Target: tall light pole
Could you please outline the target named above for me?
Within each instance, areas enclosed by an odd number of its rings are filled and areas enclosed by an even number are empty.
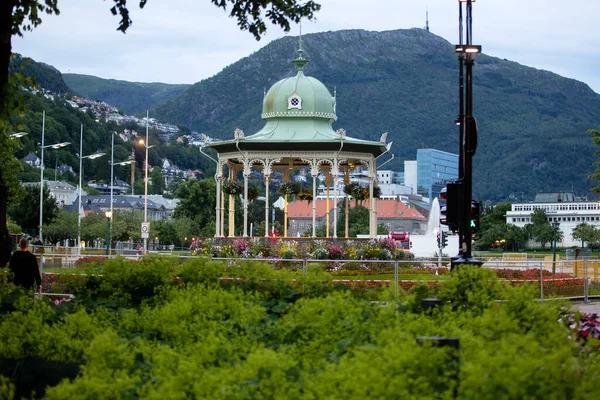
[[[148,225],[147,216],[147,211],[148,189],[148,150],[155,146],[151,145],[152,146],[148,145],[148,133],[149,115],[147,109],[146,126],[146,135],[145,140],[141,139],[140,138],[139,143],[145,147],[145,171],[144,194],[144,225]],[[146,254],[147,250],[147,237],[143,237],[143,254]],[[146,236],[149,234],[146,232]]]
[[[554,221],[552,222],[553,234],[553,245],[554,243],[553,250],[553,260],[552,273],[555,274],[556,272],[556,257],[557,235],[557,231],[559,227],[560,223],[558,221]]]
[[[39,210],[39,238],[43,243],[43,233],[42,229],[43,221],[43,189],[44,185],[43,181],[45,164],[44,166],[44,148],[58,149],[66,146],[70,144],[70,142],[65,142],[49,145],[45,145],[45,111],[43,111],[42,128],[41,151],[40,176],[40,187]],[[15,137],[20,137],[24,136],[25,132],[21,132],[11,135]]]
[[[107,241],[110,243],[112,236],[111,234],[112,218],[114,218],[113,209],[113,199],[114,177],[114,165],[124,165],[133,164],[135,160],[131,159],[121,162],[114,163],[114,137],[117,132],[112,132],[111,147],[111,159],[110,164],[111,168],[110,185],[110,214],[106,213],[107,218],[109,219],[108,223],[107,236]],[[107,244],[107,256],[108,254],[109,248]]]
[[[80,137],[80,151],[77,155],[79,159],[79,184],[78,207],[78,235],[77,239],[78,255],[81,248],[81,212],[82,190],[82,183],[83,169],[82,160],[85,158],[92,159],[96,159],[106,154],[102,152],[97,152],[90,155],[84,156],[82,155],[83,151],[83,124],[81,124]]]
[[[109,256],[110,254],[110,237],[111,227],[112,211],[106,211],[105,214],[107,222],[107,226],[106,243],[106,255]]]
[[[459,79],[459,120],[456,122],[460,124],[459,151],[459,178],[458,182],[459,200],[455,203],[458,210],[454,210],[460,217],[458,222],[459,242],[458,258],[452,260],[452,266],[463,264],[471,264],[482,265],[479,261],[472,257],[472,229],[471,225],[472,213],[472,158],[475,153],[477,145],[477,125],[473,113],[472,79],[473,55],[481,52],[481,46],[472,44],[472,4],[476,0],[459,0],[459,44],[455,46],[455,50],[459,57],[459,66],[460,70]],[[463,5],[466,5],[466,35],[463,43]],[[466,84],[463,90],[463,63],[466,68]]]

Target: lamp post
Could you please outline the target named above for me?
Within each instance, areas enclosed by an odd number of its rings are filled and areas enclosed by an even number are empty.
[[[102,152],[97,152],[90,155],[84,156],[82,155],[83,149],[83,124],[81,124],[80,137],[80,151],[77,155],[79,159],[79,184],[78,207],[78,233],[77,242],[78,254],[80,253],[81,245],[81,211],[82,185],[83,167],[82,162],[84,158],[90,159],[96,159],[106,154]]]
[[[53,149],[58,149],[66,146],[70,144],[70,142],[65,142],[49,145],[45,145],[45,111],[43,111],[42,126],[41,152],[40,175],[40,188],[39,211],[39,238],[43,243],[43,234],[42,230],[43,220],[43,191],[44,183],[43,185],[44,167],[45,169],[44,160],[44,149],[48,148]],[[18,132],[10,136],[15,137],[21,137],[27,134],[24,132]]]
[[[112,211],[106,211],[105,214],[107,222],[106,244],[106,255],[109,256],[110,254],[110,239],[111,241],[110,233],[111,227]]]
[[[147,211],[148,189],[148,150],[154,146],[152,145],[148,145],[148,133],[149,115],[147,110],[146,125],[146,135],[145,140],[140,139],[138,143],[144,146],[145,150],[145,170],[144,193],[144,224],[146,227],[148,223],[147,218]],[[145,236],[147,236],[143,238],[143,254],[146,254],[147,250],[147,237],[149,232],[145,232]]]
[[[111,230],[111,224],[113,216],[114,216],[113,211],[113,200],[114,178],[114,165],[124,165],[133,164],[135,160],[133,158],[125,161],[114,163],[114,137],[117,132],[113,132],[111,136],[111,159],[109,163],[111,167],[110,186],[110,216],[106,215],[110,220],[108,224],[108,241],[110,242],[112,237]],[[108,253],[108,247],[107,250]]]
[[[458,222],[459,242],[458,257],[452,260],[452,266],[463,264],[472,264],[481,265],[480,261],[474,259],[471,254],[472,244],[472,235],[471,222],[472,212],[471,208],[472,198],[472,158],[475,153],[477,144],[477,125],[472,110],[473,101],[472,80],[473,54],[481,53],[481,46],[472,44],[472,4],[476,0],[459,0],[459,44],[455,46],[455,50],[459,57],[459,67],[460,71],[459,78],[459,118],[456,122],[460,125],[459,148],[459,179],[457,183],[461,192],[460,201],[457,205],[459,210],[457,214],[461,216]],[[465,39],[463,43],[463,5],[466,5],[466,31]],[[465,66],[466,78],[466,86],[463,81],[463,65]]]
[[[555,274],[556,272],[556,256],[557,236],[557,231],[559,227],[560,223],[558,221],[554,221],[552,222],[553,234],[553,260],[552,273]]]

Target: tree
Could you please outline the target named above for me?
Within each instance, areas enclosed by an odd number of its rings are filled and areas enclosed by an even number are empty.
[[[25,189],[25,195],[22,201],[13,204],[9,209],[9,214],[14,221],[22,227],[25,231],[32,232],[39,230],[39,186],[27,186]],[[58,210],[58,206],[55,199],[51,197],[48,188],[44,185],[42,194],[43,219],[42,223],[47,224],[53,221],[57,214]]]
[[[492,247],[498,242],[503,243],[502,241],[508,242],[508,232],[509,228],[506,223],[506,212],[512,210],[512,204],[508,202],[499,203],[492,208],[486,210],[486,212],[482,219],[480,231],[477,236],[477,246],[481,249]]]
[[[216,188],[216,184],[214,179],[206,179],[202,180],[192,179],[181,184],[177,190],[175,195],[180,201],[173,213],[174,218],[186,217],[192,220],[202,227],[215,222]]]
[[[540,242],[541,247],[545,248],[546,243],[552,243],[556,234],[556,241],[562,240],[563,234],[559,228],[556,228],[556,231],[548,220],[545,210],[540,209],[536,209],[531,215],[532,224],[526,225],[526,231],[528,232],[528,236],[536,241]]]
[[[158,167],[154,167],[151,172],[150,176],[152,183],[150,190],[149,189],[150,194],[162,195],[165,189],[165,182],[164,177],[162,173],[162,169]]]
[[[77,235],[77,228],[78,218],[77,213],[68,212],[61,210],[59,210],[54,221],[46,226],[44,226],[44,233],[47,243],[55,243],[67,239],[75,238]]]
[[[594,161],[593,165],[596,169],[594,173],[590,174],[588,178],[592,180],[598,181],[598,184],[594,188],[590,189],[595,192],[600,192],[600,161]],[[600,130],[590,129],[586,132],[589,134],[592,134],[593,136],[592,140],[595,145],[600,147]],[[595,157],[600,157],[600,150],[594,152]]]
[[[355,237],[359,234],[369,234],[369,210],[363,206],[359,205],[348,210],[348,220],[352,222],[349,224],[349,228],[348,237]],[[344,213],[341,213],[341,216],[338,221],[338,232],[343,232],[345,225],[345,219],[346,217]]]
[[[585,241],[590,245],[595,242],[600,235],[600,231],[594,226],[590,225],[586,223],[581,223],[574,228],[572,232],[572,238],[575,240],[581,240],[581,246],[583,249]]]
[[[16,175],[21,165],[14,156],[17,144],[8,134],[12,128],[8,122],[10,114],[16,110],[23,110],[22,97],[19,93],[19,86],[26,86],[24,77],[18,73],[9,74],[9,69],[12,50],[12,39],[14,35],[23,36],[24,32],[31,31],[42,23],[42,15],[59,14],[58,0],[3,0],[0,4],[0,166],[0,237],[0,266],[5,266],[10,257],[11,241],[7,227],[7,212],[8,202],[17,198],[20,192]],[[320,9],[320,5],[311,0],[302,3],[298,0],[210,0],[214,5],[226,11],[230,11],[230,17],[236,19],[240,29],[249,31],[258,41],[266,31],[266,20],[283,28],[286,32],[290,30],[290,22],[298,23],[302,18],[313,19],[314,13]],[[118,30],[125,33],[132,23],[126,0],[113,0],[112,14],[120,16]],[[149,0],[139,0],[139,5],[142,9]]]

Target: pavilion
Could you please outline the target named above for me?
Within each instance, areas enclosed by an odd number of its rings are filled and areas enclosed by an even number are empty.
[[[243,172],[243,237],[248,237],[248,181],[253,168],[262,172],[266,188],[265,215],[265,237],[269,236],[269,193],[268,186],[273,172],[278,171],[282,173],[284,183],[290,181],[290,175],[300,168],[309,168],[312,179],[312,197],[317,198],[317,177],[323,173],[327,187],[326,221],[329,229],[330,210],[333,209],[333,238],[337,238],[336,230],[338,214],[336,200],[331,208],[329,201],[330,195],[329,188],[333,180],[346,179],[353,168],[360,166],[367,171],[369,186],[369,237],[376,237],[377,227],[377,215],[373,189],[377,179],[376,160],[389,151],[392,143],[386,144],[387,133],[382,134],[379,141],[361,140],[347,136],[344,129],[333,130],[332,123],[337,120],[335,91],[333,96],[322,82],[304,74],[303,70],[308,60],[302,56],[301,38],[297,58],[291,61],[298,69],[295,76],[283,79],[274,84],[264,96],[262,117],[266,122],[263,128],[253,135],[246,136],[241,129],[235,129],[233,140],[205,143],[218,153],[216,172],[216,237],[224,237],[225,187],[227,180],[236,182],[238,170]],[[228,237],[235,237],[234,214],[234,195],[229,193],[229,216]],[[316,202],[312,201],[312,237],[315,238],[316,220]],[[287,194],[285,197],[284,237],[287,236]]]

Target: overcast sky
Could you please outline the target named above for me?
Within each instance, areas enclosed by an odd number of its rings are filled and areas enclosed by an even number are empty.
[[[266,45],[271,41],[287,34],[279,28],[269,24],[267,35],[258,43],[250,33],[238,29],[234,20],[208,0],[149,0],[145,8],[140,11],[137,0],[129,0],[133,24],[125,35],[117,31],[118,19],[109,12],[113,0],[59,0],[60,16],[45,16],[42,25],[22,38],[13,38],[13,51],[54,66],[62,72],[88,74],[101,77],[144,82],[194,83],[214,75],[228,65]],[[484,53],[553,72],[585,82],[600,94],[600,30],[596,27],[600,16],[600,0],[479,0],[473,4],[473,43],[482,45]],[[302,32],[308,33],[347,29],[362,29],[378,31],[424,27],[426,8],[429,12],[430,31],[455,44],[458,40],[458,0],[315,0],[322,5],[315,22],[303,21]],[[298,35],[299,27],[293,26],[290,35]]]

